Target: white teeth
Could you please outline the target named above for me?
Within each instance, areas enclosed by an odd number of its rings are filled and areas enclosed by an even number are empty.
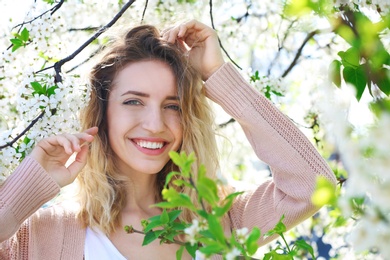
[[[144,148],[153,149],[159,149],[163,147],[164,143],[162,142],[157,142],[141,141],[137,141],[137,145],[138,145]]]

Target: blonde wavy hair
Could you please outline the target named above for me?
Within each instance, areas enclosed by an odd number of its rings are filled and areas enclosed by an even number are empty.
[[[121,37],[115,40],[105,49],[101,59],[93,68],[90,74],[91,94],[89,103],[81,114],[81,122],[83,129],[98,125],[99,131],[94,141],[91,145],[87,165],[78,177],[80,187],[78,198],[81,208],[79,215],[85,226],[97,227],[107,234],[114,231],[116,227],[122,224],[120,214],[126,203],[126,195],[125,180],[118,172],[115,166],[115,157],[108,140],[107,117],[106,113],[108,97],[113,80],[119,71],[130,63],[147,60],[156,60],[165,62],[170,66],[177,80],[177,90],[181,107],[181,122],[183,130],[183,139],[180,149],[188,154],[194,152],[198,160],[193,166],[193,172],[196,176],[200,163],[205,165],[209,177],[215,179],[218,166],[218,155],[214,129],[214,117],[211,109],[202,90],[202,81],[199,73],[190,66],[185,50],[178,45],[168,43],[160,37],[160,33],[155,27],[148,25],[142,25],[129,30]],[[170,160],[156,176],[156,184],[155,188],[156,202],[162,201],[161,194],[166,175],[173,170],[178,171],[177,167]],[[187,187],[182,188],[174,187],[178,191],[189,195],[194,204],[198,204],[195,192]],[[194,212],[184,209],[180,220],[191,222],[196,216]]]

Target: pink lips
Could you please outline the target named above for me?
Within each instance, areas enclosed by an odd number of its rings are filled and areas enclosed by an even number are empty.
[[[155,156],[160,155],[164,152],[167,147],[168,142],[166,140],[159,138],[135,138],[130,140],[132,141],[132,142],[138,150],[146,155]],[[163,143],[162,147],[161,148],[157,148],[153,147],[154,148],[145,147],[138,145],[141,143],[145,143],[145,142],[150,144],[151,143]]]

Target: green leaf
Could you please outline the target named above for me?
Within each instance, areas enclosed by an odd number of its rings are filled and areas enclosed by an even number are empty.
[[[190,209],[191,210],[196,211],[196,207],[193,204],[190,198],[187,194],[182,193],[178,193],[177,191],[172,188],[168,189],[164,189],[162,192],[163,198],[169,203],[171,204],[165,204],[159,203],[155,205],[161,207],[163,204],[165,208],[166,207],[174,208],[177,207],[185,207]]]
[[[296,241],[294,242],[296,243],[294,243],[297,248],[310,253],[312,257],[312,259],[316,259],[316,257],[314,255],[314,251],[311,245],[308,244],[305,240],[301,239]]]
[[[183,231],[186,227],[187,229],[188,225],[183,223],[177,222],[172,222],[171,225],[171,229],[177,231]]]
[[[247,249],[248,254],[251,255],[255,254],[258,248],[259,248],[258,241],[261,235],[260,229],[258,227],[254,227],[248,237],[245,244]]]
[[[158,238],[153,231],[150,231],[146,233],[144,237],[144,239],[142,245],[143,246],[144,246],[149,244]]]
[[[250,77],[250,81],[253,82],[257,82],[255,81],[260,80],[259,73],[259,72],[257,69],[254,74],[251,76]]]
[[[181,173],[173,171],[169,173],[166,177],[165,185],[164,186],[164,190],[165,188],[166,190],[167,186],[173,177],[177,175],[181,175],[179,174]]]
[[[174,239],[178,234],[177,232],[172,232],[167,235],[163,237],[170,241],[173,242],[175,242]]]
[[[338,87],[341,87],[341,62],[337,60],[333,60],[329,67],[329,77],[332,82]]]
[[[227,213],[230,209],[231,208],[235,198],[241,194],[245,193],[243,192],[234,192],[236,193],[232,193],[225,197],[223,206],[221,207],[214,207],[213,209],[215,213],[216,216],[221,217]]]
[[[20,39],[24,42],[27,42],[29,39],[29,30],[28,32],[27,28],[24,28],[21,33],[20,35]]]
[[[176,252],[176,260],[181,260],[184,249],[184,246],[180,246],[180,247]]]
[[[165,229],[163,230],[159,230],[153,231],[155,236],[158,238],[162,235],[167,232]]]
[[[347,50],[348,51],[343,52],[339,52],[338,55],[341,57],[343,66],[346,67],[350,67],[357,68],[360,64],[360,58],[361,60],[359,49],[355,48],[357,47],[352,47]]]
[[[174,164],[180,167],[181,167],[183,163],[182,160],[181,156],[179,155],[180,154],[174,151],[170,151],[169,154],[170,157]]]
[[[244,191],[240,191],[242,192],[236,192],[232,193],[225,197],[225,200],[228,200],[233,199],[240,195],[244,193]]]
[[[44,87],[42,87],[42,85],[38,82],[30,82],[30,84],[33,88],[34,89],[34,93],[41,95],[42,94],[46,94],[46,91]]]
[[[316,184],[316,188],[312,196],[312,201],[314,205],[321,207],[327,204],[332,204],[336,203],[336,200],[335,187],[329,180],[324,177],[319,177],[317,180]]]
[[[160,219],[152,221],[145,227],[144,232],[148,232],[152,230],[153,228],[163,225],[163,224]]]
[[[185,245],[186,249],[190,255],[194,258],[196,257],[196,250],[198,249],[198,245],[197,244],[191,245],[190,243],[186,243]]]
[[[175,204],[177,203],[167,202],[159,202],[161,203],[154,204],[153,207],[166,208],[170,209],[179,207]]]
[[[51,87],[46,90],[46,93],[49,98],[50,96],[55,94],[55,90],[59,87],[55,85]]]
[[[209,229],[211,233],[215,238],[218,241],[223,244],[225,243],[225,240],[224,231],[220,221],[217,217],[213,215],[209,215],[208,218],[208,223]]]
[[[385,112],[390,113],[390,100],[388,99],[380,99],[373,101],[370,105],[371,112],[372,110],[376,116],[379,117],[381,116],[383,112]]]
[[[390,71],[386,69],[382,68],[374,72],[373,78],[372,76],[374,82],[378,87],[381,91],[387,95],[390,95]]]
[[[281,93],[274,90],[270,91],[275,95],[280,97],[284,97],[285,96]]]
[[[283,223],[282,221],[283,221],[285,216],[283,214],[279,221],[275,226],[274,229],[271,230],[267,232],[264,236],[267,237],[271,236],[275,234],[279,234],[280,235],[286,231],[286,227]]]
[[[359,101],[365,89],[367,82],[364,69],[363,66],[356,67],[358,68],[346,67],[344,68],[343,73],[344,80],[348,83],[352,84],[356,89],[356,97],[358,101]]]
[[[264,256],[263,260],[292,260],[293,258],[292,256],[288,255],[280,254],[275,251],[276,250],[272,250],[272,251],[264,255]]]
[[[173,181],[173,184],[180,187],[184,185],[185,186],[190,188],[194,188],[194,186],[188,182],[184,180],[180,179],[177,179]]]
[[[20,39],[16,39],[16,38],[14,39],[10,39],[11,42],[13,46],[12,47],[12,52],[13,52],[20,48],[23,44],[23,43]]]
[[[205,177],[201,177],[203,178],[198,178],[197,187],[199,194],[199,196],[205,199],[211,206],[215,206],[215,205],[219,200],[218,193],[218,189],[216,184],[212,179]]]
[[[169,216],[166,210],[167,209],[163,209],[163,211],[160,217],[160,220],[162,224],[167,224],[169,221]]]
[[[10,40],[13,45],[22,46],[23,45],[23,41],[19,39],[15,38],[11,39]]]
[[[199,251],[206,255],[206,256],[215,255],[221,253],[224,249],[225,247],[219,243],[215,241],[213,241],[212,244],[206,245],[200,248]]]
[[[170,154],[171,159],[174,163],[175,164],[180,167],[181,171],[181,174],[186,178],[188,178],[190,176],[191,166],[194,161],[195,163],[195,157],[194,153],[191,153],[191,154],[187,156],[185,152],[181,152],[180,154],[176,153],[178,152],[170,151],[169,156]]]
[[[182,210],[173,210],[169,212],[168,211],[169,218],[169,222],[171,222],[171,223],[177,219],[179,217],[182,212]]]

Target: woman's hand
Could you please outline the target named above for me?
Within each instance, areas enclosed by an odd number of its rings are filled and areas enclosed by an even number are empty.
[[[30,156],[40,163],[41,165],[56,182],[61,188],[73,182],[86,163],[87,159],[87,155],[89,147],[88,143],[92,142],[98,131],[98,127],[92,127],[81,133],[73,134],[63,134],[49,137],[42,140],[37,144],[31,153]],[[73,153],[77,153],[75,160],[68,167],[64,166]]]
[[[162,37],[167,41],[171,43],[178,41],[184,48],[188,49],[190,62],[193,67],[200,72],[204,81],[205,81],[219,68],[224,64],[224,61],[219,44],[217,33],[211,28],[200,22],[195,20],[191,20],[169,29],[163,32]]]

